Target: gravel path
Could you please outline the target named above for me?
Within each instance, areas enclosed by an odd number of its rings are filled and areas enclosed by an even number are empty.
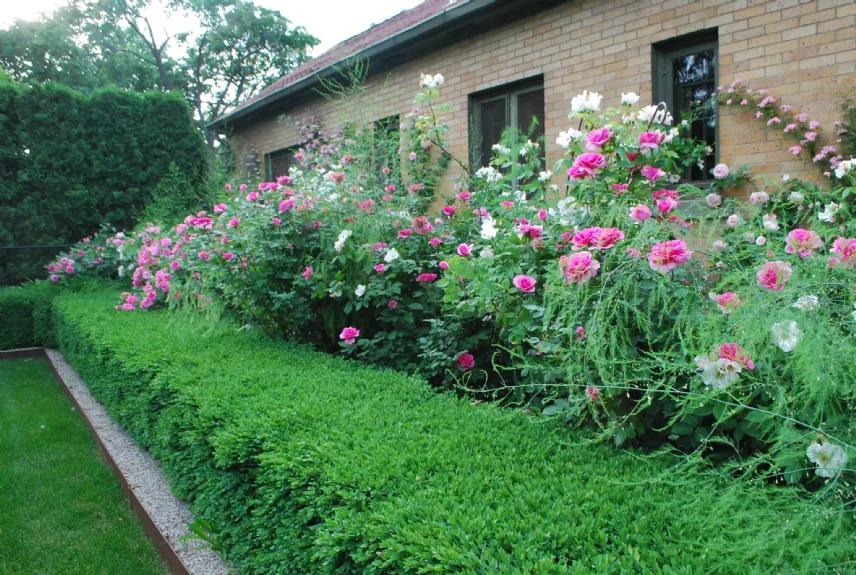
[[[186,504],[172,494],[158,464],[149,453],[138,446],[130,435],[108,416],[104,407],[93,398],[82,379],[56,350],[47,350],[48,357],[85,414],[92,424],[102,442],[126,478],[132,490],[147,512],[192,575],[225,575],[231,572],[216,552],[199,547],[204,543],[197,541],[178,542],[179,538],[189,532],[187,526],[195,520]]]

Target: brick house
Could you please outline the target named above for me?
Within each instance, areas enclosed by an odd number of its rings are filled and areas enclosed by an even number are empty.
[[[666,101],[675,115],[689,100],[709,94],[717,85],[739,79],[754,89],[766,88],[773,95],[822,123],[822,132],[831,140],[832,121],[839,117],[840,95],[856,87],[856,2],[852,0],[584,0],[559,2],[554,0],[428,0],[348,40],[291,72],[208,127],[229,136],[239,157],[254,149],[269,176],[284,173],[299,135],[292,122],[278,121],[282,115],[296,120],[315,115],[327,129],[341,124],[356,104],[364,122],[397,121],[410,111],[421,73],[442,73],[446,79],[441,98],[454,110],[446,118],[451,130],[447,136],[451,152],[460,158],[476,157],[494,142],[505,125],[527,125],[534,114],[545,130],[547,164],[549,168],[565,152],[556,142],[557,133],[568,129],[571,98],[585,89],[603,94],[605,105],[617,106],[622,92],[638,92],[642,103]],[[778,179],[784,173],[811,179],[818,174],[786,149],[794,143],[779,130],[766,130],[747,112],[726,109],[694,123],[695,136],[706,139],[715,151],[709,159],[709,167],[719,160],[732,166],[751,165],[755,174],[768,174]],[[371,72],[355,102],[328,101],[318,95],[319,78],[332,76],[343,62],[358,53],[369,59]],[[441,186],[441,193],[449,194],[459,169],[452,163]],[[698,169],[690,175],[695,182],[711,176]]]

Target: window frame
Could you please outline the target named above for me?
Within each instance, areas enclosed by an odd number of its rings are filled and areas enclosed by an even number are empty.
[[[471,93],[468,98],[468,106],[470,130],[469,137],[469,153],[471,170],[476,170],[483,165],[482,160],[486,153],[482,148],[482,142],[475,139],[481,136],[481,108],[484,104],[505,99],[506,128],[518,125],[518,112],[517,97],[522,94],[540,90],[544,93],[544,113],[546,117],[546,94],[543,74],[477,92]],[[542,118],[542,128],[547,129],[544,125],[546,118]],[[542,149],[542,154],[547,150]],[[490,153],[485,157],[490,158]]]
[[[672,60],[707,50],[714,50],[714,73],[712,82],[714,91],[719,84],[719,74],[720,62],[718,29],[714,28],[694,32],[661,42],[652,45],[652,102],[656,105],[663,101],[674,118],[673,124],[680,124],[680,110],[675,109],[674,96],[674,74]],[[714,164],[718,164],[720,156],[720,117],[717,109],[714,131]],[[688,180],[686,183],[705,190],[712,183],[712,178],[705,180]]]
[[[264,153],[264,172],[266,181],[273,181],[275,177],[272,173],[272,159],[288,154],[292,154],[292,158],[299,150],[299,146],[294,145]],[[289,167],[296,165],[292,162]]]

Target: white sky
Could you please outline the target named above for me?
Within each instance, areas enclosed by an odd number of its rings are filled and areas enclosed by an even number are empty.
[[[418,5],[422,0],[372,0],[366,1],[340,0],[255,0],[256,3],[270,9],[278,10],[294,24],[303,26],[309,33],[319,38],[321,44],[314,49],[313,55],[319,55],[336,44],[408,8]],[[6,27],[16,19],[36,19],[41,12],[50,12],[59,5],[64,4],[63,0],[0,0],[0,28]],[[153,19],[158,20],[172,32],[176,32],[170,25],[176,23],[164,15],[153,14]]]

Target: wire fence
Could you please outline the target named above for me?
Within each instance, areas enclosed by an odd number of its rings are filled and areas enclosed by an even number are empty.
[[[0,286],[16,285],[28,280],[41,279],[47,277],[46,266],[55,256],[73,246],[62,244],[48,245],[0,246]]]

